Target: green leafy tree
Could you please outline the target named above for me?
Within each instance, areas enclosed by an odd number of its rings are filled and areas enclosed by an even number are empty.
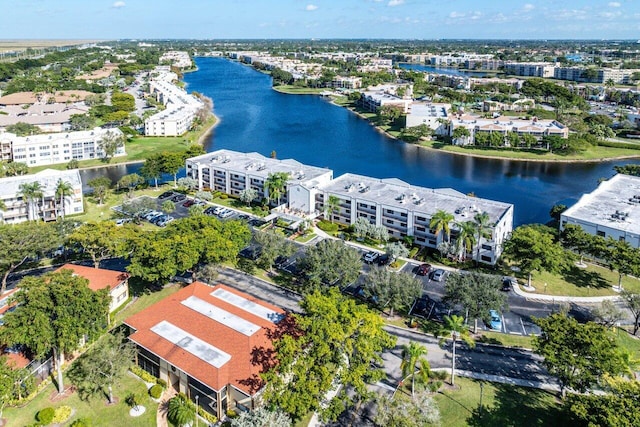
[[[19,122],[14,124],[5,126],[6,132],[15,134],[18,136],[22,137],[26,136],[35,135],[42,133],[41,129],[35,125],[22,122]]]
[[[408,345],[403,345],[402,348],[401,357],[402,361],[400,367],[404,379],[411,376],[412,382],[412,399],[415,395],[415,377],[418,376],[425,384],[428,380],[430,372],[430,366],[428,361],[426,358],[427,352],[427,348],[423,345],[413,341],[410,341]]]
[[[415,396],[411,400],[405,399],[392,398],[385,396],[381,396],[377,398],[377,409],[374,421],[376,426],[393,427],[422,427],[430,425],[440,425],[440,413],[437,404],[433,398],[426,393],[422,392]]]
[[[59,198],[61,208],[59,212],[64,220],[65,215],[65,211],[66,199],[74,195],[74,190],[71,184],[61,179],[60,178],[57,182],[55,189],[55,194],[57,198]]]
[[[354,223],[353,225],[354,233],[356,237],[361,239],[367,236],[371,227],[371,223],[366,219],[361,217],[358,217]]]
[[[41,200],[44,194],[42,185],[37,180],[32,182],[24,182],[19,185],[19,190],[17,194],[27,203],[28,211],[28,219],[31,221],[36,219],[38,215],[37,211],[38,209],[38,201]]]
[[[76,131],[81,131],[91,129],[95,123],[93,118],[88,114],[75,114],[70,116],[70,122],[71,130]]]
[[[6,176],[19,176],[26,175],[29,171],[28,167],[26,164],[19,162],[10,162],[4,165]]]
[[[433,230],[436,235],[443,233],[445,234],[448,242],[450,241],[450,224],[454,219],[454,215],[443,210],[438,210],[432,217],[430,221],[430,229]]]
[[[397,259],[401,257],[408,257],[409,251],[402,242],[393,242],[385,245],[385,253],[391,257],[391,259]]]
[[[128,196],[131,197],[134,189],[146,181],[139,175],[135,173],[125,175],[118,181],[117,186],[119,188],[126,188],[128,191]]]
[[[459,304],[467,314],[468,319],[475,319],[479,318],[489,324],[490,318],[489,310],[496,310],[500,311],[504,309],[506,305],[506,297],[504,293],[500,292],[501,280],[499,276],[481,274],[475,272],[468,274],[452,273],[447,279],[445,286],[445,294],[443,298],[443,302],[452,307]],[[474,334],[477,330],[477,321],[474,325]]]
[[[555,313],[545,318],[535,319],[535,323],[541,328],[541,335],[533,339],[534,351],[544,358],[544,365],[550,374],[558,378],[563,397],[567,387],[582,393],[599,383],[604,374],[618,375],[624,372],[626,368],[620,351],[613,336],[601,325],[591,322],[583,324],[563,313]]]
[[[116,110],[121,111],[131,112],[135,111],[135,98],[131,94],[119,92],[114,92],[111,97],[111,104]]]
[[[103,135],[98,144],[99,149],[101,149],[104,154],[103,159],[108,163],[120,147],[124,146],[125,142],[125,137],[121,132],[117,132],[109,130]]]
[[[640,165],[628,164],[627,165],[621,166],[614,166],[615,172],[635,176],[640,176]]]
[[[354,282],[359,275],[362,265],[359,252],[355,249],[344,244],[341,240],[326,239],[314,246],[309,248],[300,262],[307,276],[307,282],[313,289],[321,284],[346,284]]]
[[[158,180],[162,174],[162,156],[158,154],[153,154],[148,157],[140,169],[140,175],[146,179],[153,179],[155,188],[158,189]]]
[[[640,326],[640,294],[631,293],[623,289],[620,295],[621,299],[625,306],[632,314],[634,319],[633,328],[633,335],[636,335]]]
[[[465,139],[470,137],[471,135],[470,131],[465,127],[461,126],[460,127],[456,127],[453,131],[452,135],[453,139]]]
[[[454,385],[455,379],[456,345],[457,340],[462,339],[469,347],[473,348],[475,344],[469,333],[469,330],[465,322],[464,317],[456,315],[450,315],[452,316],[445,315],[443,318],[443,323],[437,333],[437,336],[441,336],[440,345],[443,345],[447,336],[451,336],[452,340],[451,375],[451,385]]]
[[[480,251],[482,244],[483,239],[490,239],[492,235],[493,225],[487,212],[483,212],[475,214],[472,225],[475,230],[475,240],[474,244],[476,245],[476,263],[480,263]]]
[[[385,126],[393,125],[402,115],[402,111],[399,107],[388,105],[377,108],[377,121],[380,125]]]
[[[331,222],[333,222],[333,214],[339,212],[340,206],[340,200],[337,196],[331,195],[330,195],[326,203],[325,210],[325,218],[329,220]]]
[[[175,203],[170,200],[167,200],[163,202],[161,206],[162,211],[166,213],[171,213],[175,211],[176,210],[176,206]]]
[[[394,310],[399,311],[408,312],[412,303],[422,294],[422,282],[411,274],[405,273],[395,273],[391,272],[385,268],[372,268],[364,279],[365,295],[374,301],[382,308],[388,307],[390,311],[390,316],[393,316]]]
[[[179,188],[186,190],[187,192],[192,191],[198,188],[198,181],[190,177],[182,177],[184,178],[179,178],[177,182]]]
[[[93,189],[93,194],[98,200],[99,205],[103,205],[109,190],[113,184],[111,180],[107,177],[98,177],[91,180],[86,184]]]
[[[306,296],[300,305],[305,314],[291,314],[292,327],[274,341],[278,363],[263,376],[267,384],[264,396],[266,401],[291,415],[294,420],[298,420],[311,411],[318,410],[328,390],[332,388],[335,382],[352,391],[349,396],[341,394],[328,403],[334,409],[333,414],[340,412],[355,401],[362,402],[371,399],[371,394],[367,389],[367,384],[375,383],[384,377],[384,372],[374,365],[381,363],[381,352],[394,346],[396,340],[383,330],[383,322],[380,316],[345,296],[336,288],[331,288],[324,292],[316,291]]]
[[[195,193],[195,197],[197,200],[210,201],[212,200],[212,196],[211,192],[207,191],[198,191]]]
[[[272,427],[292,427],[292,422],[289,416],[278,409],[272,410],[262,407],[260,407],[251,411],[241,412],[239,416],[230,420],[230,427],[263,427],[267,426]]]
[[[528,274],[528,283],[531,287],[531,276],[533,271],[541,271],[558,272],[563,268],[566,257],[565,252],[559,244],[555,242],[553,234],[543,231],[536,227],[529,225],[516,228],[509,239],[505,242],[503,254],[505,258],[518,264],[522,271]]]
[[[175,426],[181,427],[191,425],[195,419],[195,406],[184,393],[180,393],[168,401],[167,410],[167,417]]]
[[[564,246],[577,252],[580,257],[580,264],[583,265],[583,259],[585,254],[591,252],[593,248],[593,242],[594,240],[591,235],[585,232],[580,226],[573,224],[566,224],[561,235],[561,239]]]
[[[240,200],[248,206],[250,206],[251,202],[257,198],[258,196],[258,191],[253,188],[247,188],[242,190],[239,194]]]
[[[592,310],[592,314],[595,322],[604,326],[607,328],[612,328],[619,322],[625,318],[624,313],[610,300],[605,300],[600,303],[601,304]]]
[[[271,270],[276,258],[280,256],[284,257],[288,257],[295,253],[295,248],[294,244],[283,236],[270,231],[257,231],[254,235],[254,240],[260,245],[261,249],[260,254],[256,261],[257,261],[258,265],[265,269]]]
[[[113,388],[126,374],[135,356],[136,350],[132,342],[127,340],[122,334],[106,334],[86,353],[75,362],[69,371],[68,377],[76,386],[80,395],[83,399],[88,399],[93,396],[106,394],[109,403],[113,403]]]
[[[166,152],[161,154],[161,166],[162,164],[161,170],[163,173],[167,173],[173,175],[174,181],[174,187],[177,187],[177,175],[180,170],[185,166],[185,159],[181,153],[172,153]]]
[[[18,304],[15,310],[6,314],[3,319],[5,326],[0,333],[3,340],[10,344],[24,344],[38,357],[45,356],[52,351],[57,373],[57,384],[59,392],[63,392],[64,388],[62,369],[65,354],[76,350],[85,336],[92,338],[97,336],[106,326],[110,296],[107,289],[94,292],[88,286],[88,280],[79,276],[75,276],[71,270],[63,270],[38,277],[27,277],[21,281],[19,290],[12,299]]]
[[[29,260],[52,250],[60,245],[60,239],[58,233],[52,224],[39,222],[25,222],[16,224],[0,224],[0,274],[2,274],[2,280],[0,288],[0,296],[5,292],[9,275]]]
[[[636,276],[640,274],[640,250],[631,246],[627,241],[615,241],[612,239],[608,239],[607,244],[608,244],[609,250],[606,256],[610,269],[618,272],[618,281],[617,288],[622,291],[622,278],[626,275],[634,275]]]
[[[100,262],[118,255],[122,255],[125,250],[129,236],[127,232],[131,230],[127,227],[118,227],[113,221],[103,221],[99,222],[88,222],[75,229],[69,237],[69,243],[79,245],[83,248],[84,252],[90,256],[93,262],[95,268],[99,268]]]
[[[290,176],[287,172],[277,172],[275,173],[269,173],[264,183],[264,188],[267,192],[267,196],[270,201],[276,200],[278,205],[280,205],[280,200],[286,189],[287,182]]]
[[[3,411],[6,405],[21,399],[24,395],[30,393],[31,385],[27,379],[30,373],[24,369],[16,369],[12,362],[8,361],[7,357],[1,355],[0,360],[0,420],[2,417]]]
[[[640,381],[604,375],[602,381],[604,388],[604,393],[596,394],[570,394],[567,398],[564,406],[571,416],[571,425],[578,427],[619,427],[640,425],[640,408],[637,404],[637,397],[640,393]]]

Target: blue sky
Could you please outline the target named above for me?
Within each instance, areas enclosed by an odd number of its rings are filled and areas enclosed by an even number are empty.
[[[169,38],[383,38],[426,39],[449,38],[536,39],[640,39],[640,0],[412,0],[82,0],[2,0],[0,39],[38,39],[45,38],[68,39]]]

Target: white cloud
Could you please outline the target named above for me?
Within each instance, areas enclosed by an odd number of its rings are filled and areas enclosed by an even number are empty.
[[[533,4],[529,3],[528,3],[523,6],[523,10],[528,12],[536,8],[535,7]]]
[[[619,2],[610,2],[609,1],[608,6],[613,8],[617,8],[621,6],[621,3]]]
[[[117,1],[113,3],[112,8],[116,8],[116,9],[125,7],[126,5],[124,1]]]
[[[454,11],[449,14],[449,18],[454,19],[458,18],[462,18],[466,16],[466,14],[462,12],[458,12]]]
[[[397,6],[404,4],[404,0],[389,0],[388,5],[388,6],[392,7]]]
[[[319,8],[318,7],[318,6],[313,4],[309,4],[306,6],[306,10],[309,11],[313,11]]]

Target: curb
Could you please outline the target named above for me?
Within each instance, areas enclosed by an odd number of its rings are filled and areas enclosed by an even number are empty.
[[[532,300],[555,303],[568,302],[589,304],[600,303],[607,300],[614,302],[620,300],[619,296],[582,297],[560,296],[556,296],[526,292],[522,290],[519,284],[514,284],[513,289],[514,293],[528,300]]]

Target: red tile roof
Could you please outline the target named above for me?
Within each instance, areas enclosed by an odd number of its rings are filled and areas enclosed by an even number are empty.
[[[85,278],[89,280],[89,288],[95,291],[103,289],[107,287],[112,290],[129,277],[128,273],[125,273],[117,271],[102,269],[72,264],[66,264],[56,271],[64,269],[72,270],[77,275]]]
[[[227,385],[231,384],[251,396],[261,389],[263,382],[258,375],[274,362],[273,346],[268,336],[270,331],[276,330],[274,323],[210,295],[214,291],[220,288],[284,315],[284,311],[277,307],[231,288],[223,285],[212,287],[199,282],[195,282],[152,306],[126,319],[125,323],[137,331],[128,338],[201,382],[218,391]],[[166,321],[224,352],[231,356],[230,361],[218,368],[149,330],[162,321]],[[191,309],[180,303],[192,296],[199,298],[214,306],[261,327],[258,331],[248,336]]]

